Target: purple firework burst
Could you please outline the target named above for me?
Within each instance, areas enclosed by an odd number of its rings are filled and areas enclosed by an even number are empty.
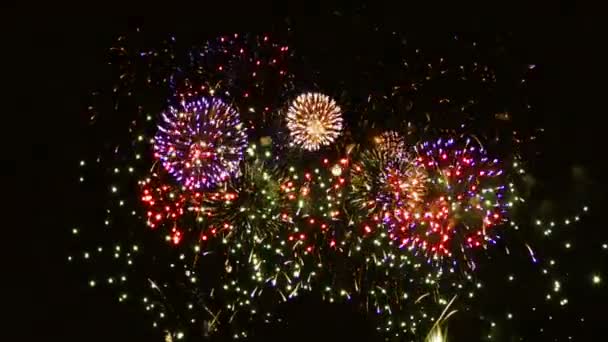
[[[154,141],[154,147],[155,157],[160,159],[164,168],[179,182],[189,189],[209,188],[235,174],[243,157],[243,152],[247,143],[247,137],[238,113],[234,108],[217,98],[210,98],[202,97],[194,101],[182,102],[179,108],[170,107],[162,116]]]

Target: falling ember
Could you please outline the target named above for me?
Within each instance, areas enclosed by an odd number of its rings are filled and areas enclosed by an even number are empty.
[[[496,119],[504,121],[509,121],[511,119],[511,115],[507,112],[502,112],[500,113],[496,113],[495,116]]]
[[[535,256],[534,252],[530,246],[527,243],[525,244],[529,252],[531,258],[534,263],[538,262],[537,261],[537,260]]]
[[[448,313],[449,308],[450,308],[456,299],[455,295],[446,306],[440,316],[435,323],[426,337],[424,341],[427,342],[448,342],[447,333],[447,320],[458,311],[453,310]]]
[[[425,342],[447,342],[447,336],[442,329],[441,329],[437,327],[432,330],[427,337],[426,336]]]
[[[171,242],[172,240],[173,244],[178,245],[180,242],[182,238],[182,234],[177,228],[173,228],[172,231],[171,238]]]

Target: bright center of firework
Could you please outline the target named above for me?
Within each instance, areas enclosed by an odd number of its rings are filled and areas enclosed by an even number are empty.
[[[238,114],[233,108],[217,98],[203,98],[197,100],[181,103],[181,108],[171,108],[166,112],[162,114],[162,121],[158,126],[158,130],[154,142],[155,157],[160,159],[165,169],[179,182],[190,189],[209,188],[235,174],[241,161],[247,138]]]
[[[204,162],[208,162],[215,155],[212,149],[209,148],[205,142],[200,142],[192,145],[190,149],[189,155],[189,159],[193,161],[195,166],[201,166]]]
[[[388,131],[381,134],[381,135],[374,138],[375,147],[377,152],[381,154],[385,158],[408,158],[407,154],[406,145],[404,138],[399,134],[393,131]]]
[[[334,100],[325,95],[317,93],[307,93],[299,96],[294,100],[289,109],[287,115],[287,126],[291,133],[292,140],[294,144],[302,148],[313,151],[318,150],[321,146],[330,144],[339,136],[342,126],[342,121],[340,108],[336,104]]]
[[[393,194],[394,200],[405,201],[401,204],[406,204],[407,206],[414,207],[418,202],[422,201],[423,197],[426,193],[427,181],[427,174],[423,169],[410,165],[406,165],[399,168],[389,168],[388,172],[383,176],[387,178],[384,181],[389,187],[388,191]],[[406,170],[402,170],[403,167]]]
[[[325,134],[326,130],[322,122],[317,118],[318,119],[313,119],[307,128],[307,131],[311,138],[317,141],[319,141],[322,137]]]

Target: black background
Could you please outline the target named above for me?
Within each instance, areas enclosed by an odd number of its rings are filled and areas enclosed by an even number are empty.
[[[599,58],[603,43],[594,9],[563,5],[510,8],[415,8],[406,4],[379,6],[350,5],[348,9],[319,5],[200,4],[196,7],[167,3],[152,9],[150,4],[126,5],[115,4],[43,5],[30,3],[15,5],[3,14],[3,65],[6,69],[3,118],[3,157],[9,162],[2,168],[7,176],[5,198],[9,203],[4,234],[6,274],[0,279],[9,304],[4,314],[11,323],[3,333],[14,334],[16,340],[107,341],[160,341],[147,320],[139,317],[138,308],[117,305],[114,297],[87,291],[82,276],[67,267],[65,249],[71,226],[70,203],[74,192],[79,146],[85,134],[79,129],[88,94],[108,77],[101,72],[107,50],[117,35],[138,27],[161,34],[168,32],[185,35],[214,32],[264,31],[281,28],[288,22],[306,47],[314,49],[317,43],[330,54],[335,52],[325,38],[329,32],[341,37],[349,44],[365,44],[363,38],[348,33],[363,25],[389,31],[410,32],[422,37],[460,32],[489,38],[498,33],[509,36],[519,55],[544,67],[539,87],[549,141],[557,147],[547,158],[546,175],[568,172],[574,164],[583,165],[597,186],[593,207],[600,211],[604,202],[601,176],[605,173],[604,124],[605,107],[599,107],[605,87],[598,81],[606,63]],[[293,325],[283,333],[300,338],[323,340],[369,340],[375,333],[363,317],[339,306],[330,307],[313,300],[292,304]],[[580,341],[602,332],[602,303],[581,300],[580,309],[597,319],[580,331]],[[599,215],[584,227],[591,239],[607,237]],[[566,260],[574,268],[581,263],[595,263],[605,268],[605,260]]]

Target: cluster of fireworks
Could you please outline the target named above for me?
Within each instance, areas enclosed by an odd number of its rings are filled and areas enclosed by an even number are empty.
[[[487,156],[486,151],[471,139],[459,141],[452,138],[442,139],[432,142],[425,142],[414,146],[412,151],[401,152],[401,147],[393,151],[385,145],[378,150],[362,154],[362,160],[353,169],[353,202],[369,215],[370,222],[386,230],[390,237],[396,240],[402,248],[418,249],[435,259],[445,256],[451,256],[460,251],[473,247],[485,246],[487,242],[494,242],[492,228],[507,221],[509,204],[504,194],[511,188],[505,183],[505,175],[498,160]]]
[[[134,153],[138,172],[128,172],[129,177],[137,177],[138,191],[129,215],[163,233],[170,249],[166,252],[170,276],[154,273],[165,280],[155,281],[150,274],[139,275],[147,279],[158,301],[156,307],[144,296],[145,309],[163,317],[170,311],[187,322],[195,333],[202,325],[207,333],[260,316],[266,320],[277,307],[263,303],[279,303],[306,291],[318,290],[327,301],[349,300],[383,318],[382,331],[414,335],[442,317],[449,305],[445,296],[467,292],[472,299],[474,289],[482,286],[470,276],[483,259],[475,251],[490,248],[517,225],[511,215],[514,204],[523,202],[512,180],[524,174],[520,166],[493,155],[473,134],[446,132],[414,136],[400,129],[381,132],[356,148],[341,135],[346,131],[342,110],[349,107],[319,92],[297,93],[290,82],[292,77],[283,65],[288,47],[271,43],[266,35],[249,40],[235,35],[214,41],[189,56],[194,59],[192,75],[173,75],[167,78],[174,93],[168,103],[176,103],[143,125],[155,124],[154,135],[136,139],[146,142],[142,152]],[[169,331],[172,338],[182,338],[187,330],[156,317],[153,324]],[[174,280],[187,292],[177,304],[164,292]],[[289,146],[302,150],[299,161],[292,159],[293,150],[276,146],[286,132]],[[220,266],[217,281],[204,280],[210,263]],[[427,340],[442,340],[445,331],[434,326]],[[264,135],[255,128],[281,125],[273,133]],[[287,84],[268,86],[269,75]],[[234,338],[247,337],[246,332],[235,327]],[[256,49],[269,49],[270,53],[256,54]],[[150,132],[148,125],[134,133]],[[323,152],[329,146],[338,154]],[[135,261],[127,254],[128,265]],[[533,250],[526,246],[534,260]]]

